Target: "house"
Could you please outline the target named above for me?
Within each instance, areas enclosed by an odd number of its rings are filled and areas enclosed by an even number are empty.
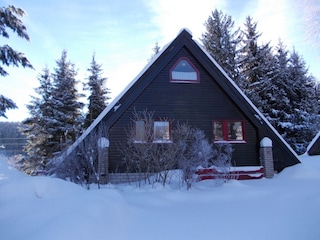
[[[278,172],[289,166],[299,163],[298,156],[237,86],[202,46],[193,39],[189,30],[182,29],[176,38],[163,49],[141,72],[128,86],[121,94],[114,99],[74,144],[65,152],[64,157],[76,152],[81,143],[99,141],[98,145],[107,149],[103,156],[108,158],[107,167],[101,157],[99,165],[108,168],[104,174],[119,173],[124,171],[121,165],[121,158],[117,146],[120,141],[126,141],[127,135],[125,130],[132,119],[133,110],[141,111],[145,109],[154,111],[155,116],[154,129],[159,129],[158,142],[170,141],[170,130],[172,126],[170,119],[181,122],[185,122],[204,131],[207,137],[214,142],[223,142],[232,143],[234,150],[232,160],[236,166],[260,166],[260,141],[266,137],[272,141],[272,157],[274,171]],[[104,136],[97,133],[104,130]],[[156,119],[168,119],[165,121]]]
[[[306,151],[308,155],[312,156],[316,155],[320,155],[320,131],[319,131],[310,143],[307,148],[307,151]]]

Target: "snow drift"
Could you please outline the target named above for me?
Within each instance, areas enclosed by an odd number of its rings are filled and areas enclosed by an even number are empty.
[[[75,184],[58,179],[47,177],[33,177],[27,176],[8,166],[4,160],[0,160],[0,238],[5,240],[14,239],[114,239],[118,240],[127,239],[168,239],[172,240],[203,239],[291,239],[320,239],[319,221],[320,217],[320,157],[310,157],[304,156],[300,158],[302,163],[286,169],[271,179],[232,181],[218,187],[215,180],[207,180],[193,184],[192,188],[188,191],[173,177],[168,185],[164,188],[159,185],[152,186],[148,185],[138,188],[136,184],[126,185],[107,185],[100,189],[87,190]]]

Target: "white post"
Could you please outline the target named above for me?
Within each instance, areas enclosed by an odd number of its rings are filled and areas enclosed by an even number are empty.
[[[264,176],[267,178],[272,178],[274,175],[273,153],[272,150],[272,141],[270,138],[266,137],[264,137],[260,142],[260,159],[261,163],[264,168]]]
[[[99,183],[104,184],[108,183],[109,179],[108,172],[108,168],[109,164],[108,155],[109,141],[107,138],[103,137],[102,137],[100,138],[99,138],[97,143],[98,147],[98,162],[99,170],[98,168],[99,179]]]

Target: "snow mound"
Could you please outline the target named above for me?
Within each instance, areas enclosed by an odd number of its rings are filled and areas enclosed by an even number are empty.
[[[47,177],[29,177],[13,169],[0,159],[0,239],[9,240],[29,239],[36,240],[48,239],[71,240],[104,239],[127,240],[135,239],[144,240],[216,239],[231,240],[235,239],[243,240],[259,238],[260,240],[279,239],[286,240],[299,239],[318,240],[320,235],[319,223],[320,209],[320,157],[314,157],[302,156],[300,164],[287,168],[270,179],[238,181],[234,180],[222,185],[217,185],[215,180],[209,180],[195,183],[188,192],[185,187],[179,187],[175,179],[168,185],[164,187],[159,184],[140,186],[135,184],[127,185],[107,185],[100,189],[87,190],[83,187],[58,179]]]

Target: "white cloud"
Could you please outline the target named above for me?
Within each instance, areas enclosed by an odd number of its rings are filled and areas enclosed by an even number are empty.
[[[290,28],[289,25],[293,24],[294,19],[290,16],[290,6],[287,0],[280,1],[278,0],[270,0],[266,1],[260,0],[257,3],[256,9],[252,9],[252,13],[253,20],[258,22],[258,31],[262,33],[261,37],[265,43],[272,40],[272,45],[276,45],[279,39],[285,40],[286,44],[292,44],[287,42],[290,40],[289,33]]]
[[[152,17],[153,24],[159,28],[162,44],[166,44],[174,38],[179,32],[183,28],[188,28],[192,33],[194,38],[196,39],[200,38],[205,29],[204,23],[211,14],[214,9],[222,7],[226,4],[226,1],[220,0],[200,0],[196,1],[174,0],[162,0],[164,1],[156,0],[147,0],[146,3],[149,7],[153,13],[153,19]]]

